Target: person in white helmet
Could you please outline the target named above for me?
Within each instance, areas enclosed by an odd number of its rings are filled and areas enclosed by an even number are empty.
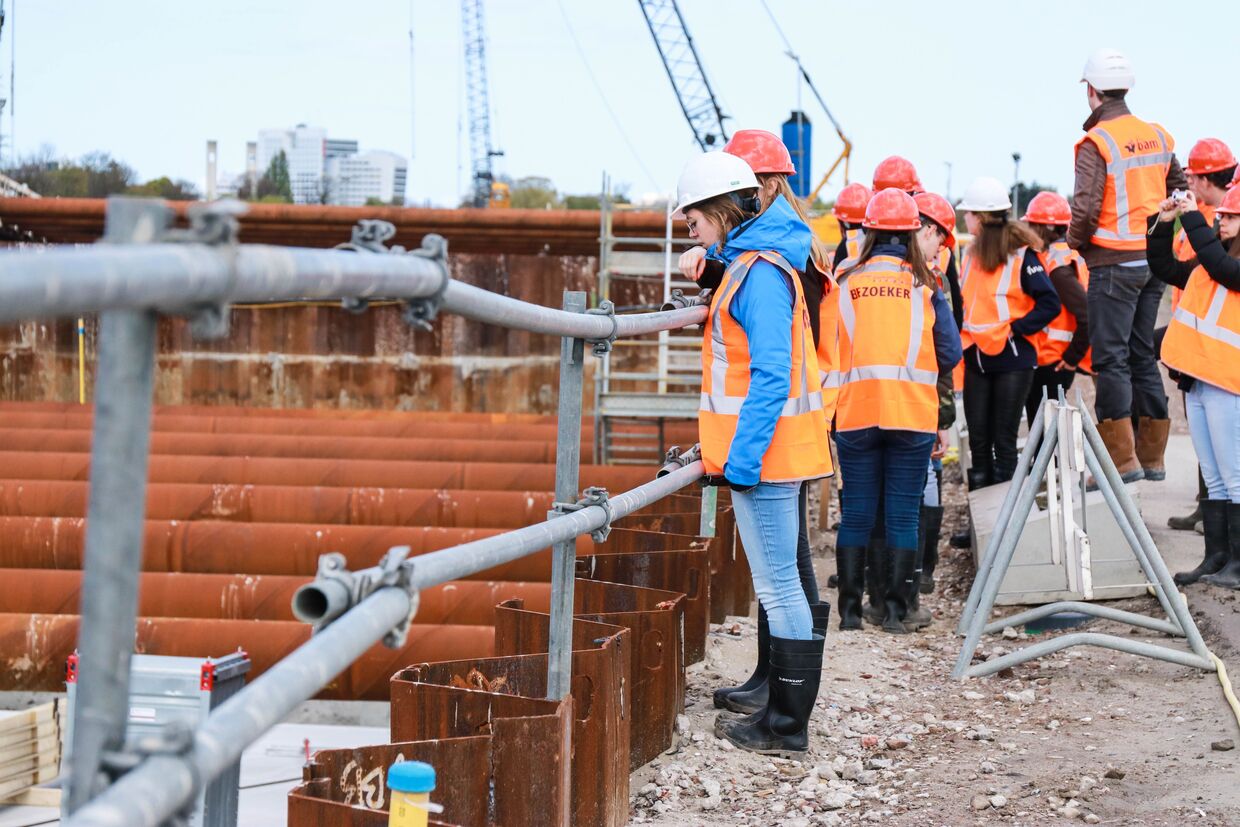
[[[1165,284],[1151,276],[1146,257],[1146,222],[1170,192],[1187,188],[1188,182],[1174,155],[1174,142],[1167,130],[1132,115],[1125,100],[1135,81],[1132,65],[1124,54],[1106,47],[1090,56],[1082,75],[1091,114],[1084,124],[1086,135],[1076,144],[1075,185],[1067,243],[1082,254],[1090,272],[1088,298],[1098,429],[1124,481],[1165,479],[1164,454],[1169,428],[1167,400],[1154,351],[1154,327]]]
[[[983,177],[971,183],[957,209],[963,210],[967,231],[975,236],[962,257],[961,281],[964,321],[961,332],[964,354],[964,411],[969,430],[972,465],[968,472],[967,485],[972,490],[1012,479],[1018,461],[1017,439],[1024,406],[1037,367],[1037,349],[1031,339],[1058,315],[1062,306],[1037,254],[1042,242],[1028,227],[1010,218],[1011,203],[1007,187],[995,178]]]
[[[832,474],[819,372],[807,305],[796,266],[809,258],[813,233],[782,198],[760,212],[757,178],[745,160],[724,152],[711,152],[689,159],[678,183],[676,218],[684,218],[692,238],[717,253],[726,266],[719,288],[714,291],[704,330],[699,428],[701,453],[708,484],[730,486],[738,531],[751,569],[755,591],[767,614],[769,626],[768,699],[754,716],[717,719],[716,733],[742,749],[766,753],[804,753],[808,748],[808,721],[815,704],[821,672],[825,629],[818,631],[797,568],[797,505],[802,482]]]

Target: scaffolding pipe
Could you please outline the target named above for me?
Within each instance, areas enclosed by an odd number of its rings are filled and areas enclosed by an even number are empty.
[[[192,750],[184,755],[152,754],[65,821],[63,827],[157,827],[179,811],[194,794],[239,759],[244,749],[339,674],[409,615],[412,596],[402,588],[384,586],[315,635],[309,641],[217,708],[196,731]],[[412,587],[418,590],[459,578],[457,573],[474,573],[535,552],[559,542],[603,527],[699,480],[703,474],[702,462],[697,461],[608,500],[612,510],[593,505],[517,531],[421,556],[413,561]]]

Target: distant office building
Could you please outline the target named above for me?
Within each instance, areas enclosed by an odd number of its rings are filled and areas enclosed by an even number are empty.
[[[275,156],[283,150],[288,160],[292,195],[294,203],[324,203],[360,206],[372,198],[388,203],[403,203],[406,184],[407,164],[405,158],[394,153],[376,150],[359,153],[359,144],[357,140],[328,138],[325,129],[300,124],[291,130],[265,129],[260,131],[256,145],[258,176],[264,174]]]
[[[379,150],[372,150],[361,154],[339,156],[328,160],[327,173],[330,203],[347,206],[364,206],[368,201],[377,200],[387,204],[404,204],[407,172],[407,163],[405,158],[395,153]]]

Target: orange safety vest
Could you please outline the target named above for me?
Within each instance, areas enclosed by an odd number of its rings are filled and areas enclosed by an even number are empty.
[[[944,245],[940,249],[934,270],[938,281],[939,289],[944,292],[950,303],[951,299],[945,279],[945,275],[952,259],[953,251]],[[965,367],[962,359],[952,370],[953,384],[953,390],[958,392],[963,390]]]
[[[1196,257],[1196,253],[1189,242],[1185,231],[1181,228],[1176,234],[1173,244],[1173,251],[1176,258],[1181,261],[1187,261]],[[1207,223],[1213,225],[1216,217],[1216,207],[1205,204],[1199,204],[1198,208],[1202,213]],[[1173,286],[1171,290],[1171,307],[1173,312],[1178,306],[1182,293],[1181,289]]]
[[[702,458],[707,474],[723,474],[741,410],[750,390],[750,356],[747,334],[730,312],[730,304],[757,260],[761,258],[782,269],[794,289],[791,383],[789,397],[778,420],[770,446],[764,454],[760,476],[761,482],[787,482],[828,476],[833,472],[827,436],[820,386],[810,378],[818,376],[818,365],[804,296],[797,273],[781,255],[771,251],[745,251],[728,267],[713,297],[704,331],[702,355],[702,387],[699,412],[699,432]]]
[[[1170,368],[1236,394],[1240,394],[1240,292],[1228,290],[1210,278],[1202,266],[1197,266],[1190,275],[1178,306],[1172,315],[1162,346],[1162,361]]]
[[[906,262],[893,256],[876,255],[841,278],[838,293],[839,368],[827,381],[840,389],[835,418],[837,432],[873,428],[934,433],[938,425],[937,365],[933,335],[935,316],[932,289],[918,284]]]
[[[845,263],[856,261],[860,256],[861,247],[864,241],[864,232],[861,230],[851,229],[845,231],[843,243],[845,247],[844,257],[840,261],[840,266],[842,270]]]
[[[819,307],[820,335],[817,350],[817,357],[825,421],[829,424],[833,420],[838,394],[838,387],[828,387],[826,380],[830,372],[838,369],[838,341],[835,333],[838,320],[838,305],[835,294],[838,290],[838,285],[827,263],[818,263],[823,276],[823,297]]]
[[[972,249],[966,250],[962,258],[961,277],[963,316],[962,345],[965,350],[974,344],[986,355],[997,355],[1009,341],[1011,322],[1026,315],[1035,305],[1034,299],[1026,294],[1021,287],[1021,271],[1027,247],[1021,247],[1008,257],[1007,261],[996,270],[987,272],[977,264]]]
[[[1090,242],[1096,246],[1118,250],[1144,251],[1146,247],[1146,219],[1166,196],[1166,178],[1173,160],[1174,140],[1160,125],[1146,122],[1132,115],[1125,115],[1118,118],[1100,122],[1087,132],[1076,145],[1077,151],[1087,141],[1094,142],[1106,165],[1106,185],[1097,227]]]
[[[1077,327],[1077,320],[1064,305],[1056,317],[1046,327],[1030,338],[1037,351],[1038,365],[1043,366],[1057,364],[1074,337]],[[1055,241],[1044,253],[1038,254],[1048,274],[1061,267],[1073,266],[1083,288],[1088,289],[1089,272],[1084,260],[1077,251],[1070,248],[1065,241]],[[1092,370],[1091,348],[1086,353],[1078,366],[1086,370]]]

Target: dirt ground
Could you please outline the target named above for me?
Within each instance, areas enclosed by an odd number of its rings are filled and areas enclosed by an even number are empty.
[[[957,475],[946,491],[948,508],[936,594],[923,599],[937,620],[925,633],[894,637],[869,626],[864,632],[829,631],[825,672],[811,728],[811,750],[803,760],[792,761],[746,754],[713,736],[712,689],[745,679],[753,663],[756,627],[750,618],[712,628],[707,660],[691,669],[680,745],[636,773],[631,784],[633,823],[657,825],[801,825],[871,823],[918,825],[1022,824],[1240,825],[1240,752],[1232,747],[1240,738],[1215,676],[1166,663],[1093,648],[1072,649],[990,677],[962,683],[948,677],[962,642],[953,632],[974,571],[969,553],[947,549],[946,538],[964,519],[964,496]],[[1209,647],[1240,675],[1240,595],[1195,585],[1188,590],[1195,617]],[[1022,641],[996,635],[984,639],[979,658],[1014,650]],[[1162,642],[1157,635],[1096,620],[1088,628]],[[821,549],[817,567],[824,597],[835,596],[824,585],[834,566],[829,549]],[[1159,613],[1152,597],[1115,604],[1151,615]]]

